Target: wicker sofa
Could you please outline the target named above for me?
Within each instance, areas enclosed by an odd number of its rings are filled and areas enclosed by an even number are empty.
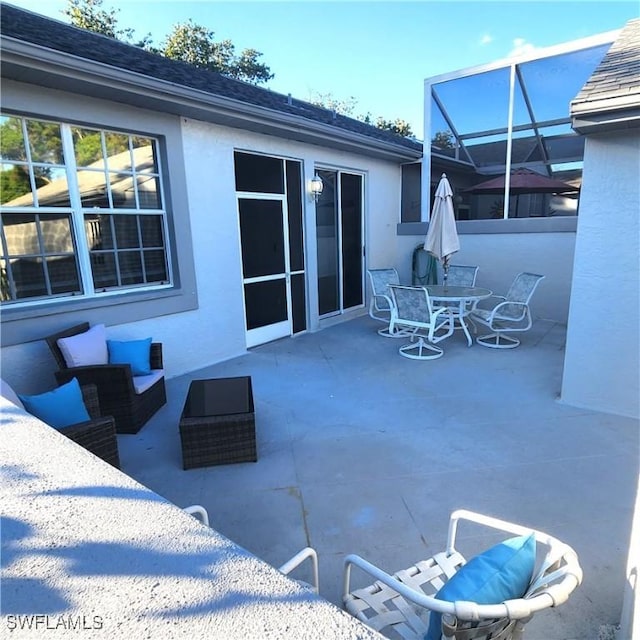
[[[58,383],[63,384],[76,377],[81,385],[94,384],[97,389],[100,405],[104,413],[114,417],[117,433],[130,434],[138,432],[144,425],[166,402],[166,393],[164,376],[159,377],[157,381],[144,391],[137,394],[130,366],[121,364],[106,364],[76,367],[68,367],[58,343],[59,339],[77,335],[89,331],[89,323],[85,322],[46,337],[46,341],[57,362],[59,369],[55,374]],[[162,343],[151,343],[150,361],[152,370],[163,370]]]

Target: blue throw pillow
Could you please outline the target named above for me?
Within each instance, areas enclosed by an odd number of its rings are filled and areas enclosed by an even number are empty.
[[[149,375],[151,373],[150,360],[150,353],[152,338],[147,338],[142,340],[124,341],[119,341],[107,340],[107,344],[110,364],[130,364],[133,376]]]
[[[531,581],[535,564],[535,555],[536,547],[535,538],[532,534],[528,536],[520,536],[509,539],[493,547],[473,558],[456,572],[434,596],[439,599],[451,602],[458,601],[471,601],[480,604],[498,604],[506,600],[519,598],[524,595]],[[429,627],[424,640],[441,640],[441,613],[431,612]]]
[[[74,378],[69,382],[52,391],[37,395],[18,395],[27,411],[52,427],[59,429],[90,420],[90,417],[85,406],[78,379]]]

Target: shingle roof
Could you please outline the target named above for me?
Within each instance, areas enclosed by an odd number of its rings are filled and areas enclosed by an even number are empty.
[[[287,96],[184,63],[166,58],[114,39],[88,31],[3,3],[0,14],[2,35],[50,49],[165,81],[256,106],[296,116],[378,140],[385,141],[418,151],[422,149],[421,143],[375,127],[362,122]]]
[[[572,115],[583,118],[589,114],[623,109],[640,107],[640,19],[633,19],[628,22],[599,65],[571,104]]]

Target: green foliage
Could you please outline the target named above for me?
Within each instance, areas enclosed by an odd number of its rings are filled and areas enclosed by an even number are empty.
[[[311,103],[317,106],[334,111],[337,113],[352,117],[358,100],[353,96],[343,100],[337,99],[330,93],[322,93],[312,92],[310,100]]]
[[[118,27],[118,9],[103,9],[103,0],[68,0],[68,6],[63,12],[69,17],[72,25],[134,44],[152,53],[159,54],[171,59],[180,60],[201,68],[220,73],[255,84],[264,83],[274,77],[268,66],[259,61],[262,54],[254,49],[246,49],[237,54],[234,45],[230,40],[216,41],[214,32],[190,20],[185,23],[177,24],[159,47],[154,46],[149,33],[139,42],[133,42],[134,29]]]
[[[31,189],[28,172],[25,167],[19,166],[14,166],[9,169],[0,172],[0,202],[3,204],[11,201],[31,191]]]
[[[174,26],[172,31],[162,44],[160,51],[166,57],[183,61],[198,67],[217,72],[239,79],[255,83],[265,82],[272,78],[269,67],[257,61],[262,54],[253,49],[244,49],[238,57],[235,52],[235,45],[229,40],[216,42],[214,38],[215,33],[201,25],[195,24],[191,19],[186,22]]]
[[[376,120],[375,125],[377,128],[390,131],[405,137],[413,137],[413,134],[410,123],[403,119],[397,118],[394,120],[387,120],[380,116]]]
[[[405,137],[414,137],[410,123],[403,119],[387,120],[381,116],[374,119],[370,113],[358,115],[354,115],[357,99],[352,96],[344,100],[337,99],[330,93],[311,93],[310,103],[331,110],[346,116],[352,117],[383,130],[387,130]]]
[[[444,131],[438,131],[431,140],[431,144],[442,149],[454,149],[453,135],[451,131],[446,130]]]
[[[133,33],[133,29],[129,28],[125,29],[118,28],[118,19],[117,14],[120,10],[112,9],[106,10],[102,9],[103,0],[68,0],[68,6],[62,12],[70,18],[71,24],[77,27],[107,36],[116,39],[131,40]]]

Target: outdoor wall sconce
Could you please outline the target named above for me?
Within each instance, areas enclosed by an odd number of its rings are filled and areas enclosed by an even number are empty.
[[[323,183],[321,179],[316,172],[314,178],[310,182],[310,193],[316,203],[318,202],[319,198],[322,193],[323,189]]]

